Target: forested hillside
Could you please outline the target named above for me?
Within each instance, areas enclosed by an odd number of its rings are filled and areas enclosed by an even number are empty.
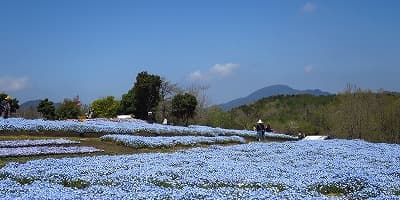
[[[227,112],[223,112],[220,108],[216,107],[209,108],[206,112],[206,117],[199,120],[201,124],[226,128],[245,129],[252,129],[256,121],[260,119],[267,123],[271,124],[272,128],[279,132],[295,134],[302,133],[308,135],[321,134],[339,138],[353,139],[357,138],[375,142],[389,142],[400,143],[400,96],[398,93],[382,92],[375,93],[368,90],[362,90],[358,88],[349,88],[344,92],[336,95],[324,96],[300,95],[276,96],[262,99],[250,105],[244,105],[233,109]]]
[[[325,95],[330,95],[330,93],[322,91],[318,89],[314,89],[300,90],[294,89],[286,85],[273,85],[259,89],[245,97],[240,98],[232,100],[232,101],[222,104],[218,105],[225,111],[227,111],[235,107],[252,103],[263,98],[267,98],[272,96],[283,95],[291,95],[304,94],[308,94],[316,96]]]

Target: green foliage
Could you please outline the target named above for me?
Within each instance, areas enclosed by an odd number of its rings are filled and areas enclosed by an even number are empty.
[[[299,132],[299,125],[294,121],[290,121],[287,123],[287,126],[286,130],[287,130],[291,133],[295,133]]]
[[[133,104],[135,108],[134,113],[136,117],[142,119],[146,119],[149,111],[154,110],[158,104],[160,100],[160,94],[161,80],[160,76],[148,74],[148,73],[144,71],[139,73],[136,78],[136,82],[133,89],[134,93],[134,100]]]
[[[0,101],[3,101],[8,95],[4,93],[0,93]]]
[[[129,90],[127,94],[122,95],[122,97],[119,108],[118,113],[123,114],[134,114],[138,118],[142,119],[146,119],[149,111],[154,111],[158,105],[161,99],[160,91],[162,81],[160,77],[156,75],[151,75],[144,71],[139,73],[136,78],[136,81],[133,87]]]
[[[113,96],[108,96],[101,99],[98,99],[92,102],[91,106],[93,110],[93,113],[94,117],[108,118],[115,117],[120,106],[119,101],[115,100]]]
[[[14,99],[11,99],[11,107],[10,111],[11,113],[15,113],[17,110],[18,108],[19,110],[19,102],[16,98],[12,98]]]
[[[83,189],[91,185],[90,184],[90,183],[86,181],[80,179],[76,180],[70,180],[64,179],[63,181],[62,179],[61,185],[65,186],[66,187],[70,187],[74,188]]]
[[[25,185],[33,183],[35,179],[31,177],[16,177],[11,175],[7,173],[0,173],[0,180],[4,179],[9,178],[17,182],[22,185]]]
[[[227,127],[221,123],[221,127],[227,128],[248,129],[252,128],[257,120],[261,119],[267,123],[270,123],[273,128],[281,132],[288,133],[306,132],[314,134],[320,131],[321,127],[324,126],[323,120],[320,120],[319,115],[313,114],[320,112],[321,108],[330,103],[335,98],[332,96],[322,96],[300,95],[290,95],[288,96],[281,95],[262,99],[249,105],[244,105],[233,109],[229,111],[227,117],[231,120],[230,127]],[[319,122],[314,124],[313,121]]]
[[[335,182],[327,184],[323,184],[310,187],[311,190],[315,190],[324,195],[333,196],[347,196],[352,193],[362,190],[365,187],[363,182],[359,180],[355,179],[354,180],[350,179],[352,180],[347,180],[344,182]]]
[[[123,94],[121,99],[119,108],[118,113],[121,114],[131,114],[135,113],[135,96],[133,88],[129,90],[127,94]]]
[[[364,91],[358,88],[353,87],[349,87],[345,92],[338,95],[329,109],[328,121],[330,129],[336,133],[338,137],[353,139],[354,138],[364,139],[376,142],[393,142],[400,143],[400,137],[399,133],[400,127],[399,115],[400,107],[400,95],[385,92],[373,93],[369,90]]]
[[[232,125],[232,120],[233,120],[229,114],[230,113],[225,112],[218,106],[213,106],[205,110],[205,114],[203,115],[207,116],[200,121],[198,122],[201,123],[201,124],[213,127],[231,127]]]
[[[180,189],[184,187],[176,183],[171,181],[167,181],[157,180],[156,179],[151,181],[155,186],[166,188],[175,189]]]
[[[9,174],[5,173],[0,173],[0,180],[4,179],[9,177]]]
[[[195,114],[195,110],[198,103],[195,96],[194,96],[190,94],[186,93],[184,94],[179,94],[175,96],[172,100],[172,114],[179,119],[183,120],[186,126],[188,123],[189,118],[193,118]]]
[[[78,117],[81,113],[79,105],[75,102],[71,100],[67,99],[65,99],[63,103],[57,108],[56,113],[57,117],[60,119],[77,119]]]
[[[14,181],[16,181],[22,185],[25,185],[30,184],[34,182],[34,179],[33,178],[25,177],[20,177],[22,178],[18,178]]]
[[[46,99],[42,100],[39,104],[37,108],[37,111],[40,112],[45,119],[49,119],[51,120],[55,119],[56,114],[55,113],[55,107],[52,101],[49,101],[47,97]]]

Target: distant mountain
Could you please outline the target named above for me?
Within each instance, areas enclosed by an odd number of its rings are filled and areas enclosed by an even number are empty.
[[[41,100],[29,100],[31,101],[27,101],[21,104],[19,108],[20,110],[34,108],[36,109],[39,104],[40,104]],[[62,103],[54,103],[55,108],[56,108]]]
[[[311,89],[305,90],[297,90],[290,87],[286,85],[274,85],[266,87],[265,87],[256,91],[245,97],[239,98],[223,104],[218,105],[225,111],[232,109],[232,108],[251,103],[263,98],[272,96],[281,95],[286,95],[305,94],[309,94],[317,96],[324,95],[330,95],[330,93],[322,91],[318,89],[310,90]]]
[[[41,100],[32,100],[25,102],[20,105],[19,109],[26,109],[33,108],[37,108],[37,107],[39,104]]]

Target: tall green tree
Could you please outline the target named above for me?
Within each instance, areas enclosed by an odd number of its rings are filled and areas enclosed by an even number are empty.
[[[98,99],[92,102],[91,108],[93,109],[93,117],[97,117],[108,118],[115,117],[117,114],[118,109],[120,104],[119,101],[115,100],[113,96],[108,96],[101,99]]]
[[[135,113],[135,103],[134,105],[135,99],[135,94],[133,88],[129,90],[128,93],[122,95],[118,112],[120,114],[131,114]]]
[[[45,99],[40,101],[40,102],[37,108],[37,111],[42,114],[42,116],[46,119],[52,120],[55,119],[56,114],[55,113],[55,107],[53,102],[48,100],[48,98]]]
[[[172,114],[179,119],[181,119],[185,124],[187,127],[189,118],[193,118],[195,114],[196,107],[198,103],[196,97],[193,95],[186,93],[184,94],[179,94],[175,96],[172,100]]]
[[[136,78],[136,82],[133,89],[134,91],[134,102],[133,102],[135,110],[134,113],[136,117],[142,119],[146,119],[149,111],[154,111],[160,100],[160,94],[161,80],[160,76],[149,74],[145,71],[139,73]]]
[[[63,103],[56,109],[56,114],[59,119],[77,119],[78,117],[81,113],[80,106],[75,102],[69,99],[65,99]]]
[[[15,98],[14,97],[11,101],[11,107],[10,111],[11,113],[15,113],[17,110],[18,108],[19,110],[19,101]]]

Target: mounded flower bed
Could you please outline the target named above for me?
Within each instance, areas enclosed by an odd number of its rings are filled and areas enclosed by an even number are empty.
[[[98,152],[102,151],[102,150],[94,148],[95,147],[74,146],[67,147],[59,146],[34,146],[30,147],[24,147],[4,148],[0,148],[0,157],[21,156],[31,156],[42,155],[61,154],[67,154],[88,153]]]
[[[53,145],[61,145],[74,144],[78,144],[81,142],[77,141],[68,140],[61,138],[59,139],[55,139],[37,140],[14,140],[0,141],[0,148],[9,147],[21,147],[34,146]]]
[[[106,135],[101,137],[102,140],[109,141],[113,141],[124,145],[129,147],[136,148],[169,148],[177,146],[193,146],[201,144],[216,144],[237,143],[245,143],[245,139],[238,136],[218,136],[214,137],[196,136],[182,136],[164,137],[160,136],[156,137],[149,137],[126,135],[119,135]]]

